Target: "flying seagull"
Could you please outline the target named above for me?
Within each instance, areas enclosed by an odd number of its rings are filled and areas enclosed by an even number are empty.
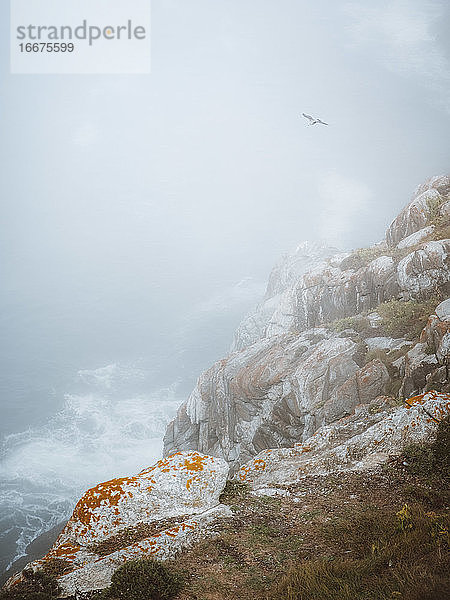
[[[320,119],[319,118],[315,118],[311,116],[304,113],[302,113],[302,116],[309,120],[309,125],[314,125],[319,124],[328,125],[328,123],[326,123]]]

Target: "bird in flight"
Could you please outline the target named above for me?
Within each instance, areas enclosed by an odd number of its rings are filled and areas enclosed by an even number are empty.
[[[319,124],[328,125],[328,123],[326,123],[320,119],[318,118],[313,117],[304,113],[302,113],[302,116],[309,120],[309,125],[314,125]]]

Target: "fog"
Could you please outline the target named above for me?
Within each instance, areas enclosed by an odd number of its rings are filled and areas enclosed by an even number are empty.
[[[10,482],[18,473],[25,480],[38,463],[25,468],[32,455],[45,462],[56,448],[27,446],[29,439],[48,439],[57,430],[59,442],[81,413],[93,420],[99,405],[114,415],[115,399],[138,402],[142,417],[152,403],[167,400],[168,416],[186,396],[198,373],[227,352],[235,326],[262,294],[269,271],[279,255],[306,239],[349,249],[376,242],[417,185],[432,175],[448,172],[450,128],[450,4],[444,0],[352,1],[252,0],[152,0],[152,71],[150,75],[9,75],[9,16],[7,2],[0,3],[0,78],[1,282],[0,304],[2,435],[6,435],[3,474]],[[134,466],[126,458],[108,461],[105,476]],[[319,116],[330,125],[309,127],[301,112]],[[111,455],[111,437],[99,451],[100,461]],[[66,513],[76,489],[63,481],[71,490],[58,516]],[[160,440],[165,422],[164,417],[149,437]],[[47,515],[35,532],[56,520]],[[77,453],[68,458],[68,464],[83,463]],[[122,427],[122,412],[109,428]],[[61,479],[61,466],[53,465],[54,477]],[[92,479],[104,475],[90,466]],[[103,439],[93,427],[92,440]]]

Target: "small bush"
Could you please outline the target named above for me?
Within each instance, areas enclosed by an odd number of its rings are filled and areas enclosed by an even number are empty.
[[[182,588],[182,581],[181,576],[177,573],[171,572],[165,564],[152,559],[130,560],[114,572],[111,581],[111,586],[104,591],[102,597],[106,599],[143,600],[168,600],[174,598]]]
[[[440,217],[440,210],[445,201],[444,197],[438,196],[440,197],[432,197],[427,200],[427,209],[428,207],[427,215],[427,219],[430,224],[432,222]]]
[[[383,255],[388,255],[389,253],[386,248],[374,246],[374,247],[361,248],[354,250],[352,254],[342,261],[341,266],[342,270],[348,269],[357,270],[368,265],[369,263]]]
[[[73,562],[58,558],[54,558],[46,561],[45,565],[43,566],[43,570],[45,574],[51,577],[57,578],[73,570],[74,566]]]
[[[435,441],[431,444],[433,455],[433,468],[442,476],[446,478],[450,478],[450,417],[448,416],[440,422],[437,429]]]
[[[440,300],[434,298],[424,302],[392,300],[379,305],[376,310],[382,319],[382,326],[388,336],[396,337],[405,337],[409,339],[415,339],[419,337],[422,330],[425,326],[429,317],[433,312]]]
[[[402,453],[403,464],[407,469],[408,472],[413,475],[424,475],[428,476],[432,471],[434,462],[432,449],[429,445],[416,443],[417,444],[411,444],[405,447]]]
[[[249,494],[250,489],[247,483],[236,480],[228,480],[226,485],[219,498],[219,500],[221,503],[229,505],[246,498]]]
[[[343,318],[335,320],[331,324],[331,328],[338,332],[341,332],[347,329],[352,329],[359,333],[363,333],[370,330],[370,324],[367,318],[363,316],[359,315],[358,316],[348,317]]]
[[[0,592],[0,600],[52,600],[57,598],[60,593],[60,589],[56,580],[42,571],[34,571],[25,569],[22,573],[22,579],[9,590],[4,590]]]
[[[438,424],[435,440],[431,444],[419,443],[407,445],[404,449],[401,456],[401,460],[409,473],[427,478],[433,477],[450,478],[450,419],[448,416]]]

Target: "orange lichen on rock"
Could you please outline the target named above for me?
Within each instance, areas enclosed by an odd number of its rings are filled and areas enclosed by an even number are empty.
[[[203,471],[208,458],[199,454],[195,453],[184,460],[183,466],[186,470],[199,472]],[[213,461],[212,457],[209,458]]]
[[[266,469],[266,462],[262,459],[254,459],[250,465],[241,468],[239,475],[240,479],[243,481],[245,480],[249,472],[253,470],[256,471],[261,471]]]
[[[297,445],[296,448],[297,452],[301,454],[305,453],[310,452],[312,451],[312,447],[308,445]]]
[[[68,541],[58,546],[51,549],[50,552],[42,559],[45,561],[51,560],[57,558],[61,558],[68,561],[75,560],[77,552],[81,549],[79,545],[75,545]]]
[[[416,396],[414,396],[406,400],[405,399],[406,408],[408,409],[415,405],[419,404],[419,405],[423,404],[426,400],[433,399],[437,399],[438,397],[438,393],[434,391],[430,391]]]
[[[72,519],[76,519],[81,523],[87,526],[91,524],[92,520],[96,521],[100,518],[94,514],[95,509],[105,505],[117,507],[120,499],[126,495],[132,498],[132,494],[130,490],[124,490],[124,485],[137,485],[137,477],[125,477],[115,479],[99,484],[95,487],[87,491],[77,504],[74,510]]]
[[[178,534],[179,530],[179,526],[172,528],[165,531],[164,534],[170,537],[176,537]]]

